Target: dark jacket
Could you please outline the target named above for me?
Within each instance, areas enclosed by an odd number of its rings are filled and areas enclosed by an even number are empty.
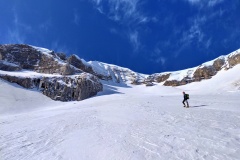
[[[188,99],[187,94],[184,94],[184,100],[187,100]]]

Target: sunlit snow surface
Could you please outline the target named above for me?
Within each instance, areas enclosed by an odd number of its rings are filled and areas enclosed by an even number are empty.
[[[100,93],[96,96],[80,102],[61,102],[53,101],[36,90],[28,90],[0,79],[0,160],[38,160],[49,159],[64,160],[68,159],[75,160],[130,160],[161,159],[165,160],[172,159],[176,159],[191,160],[196,159],[223,160],[227,159],[240,160],[240,64],[233,68],[226,71],[223,70],[211,79],[193,83],[185,86],[175,87],[166,87],[158,84],[152,87],[138,86],[134,86],[122,84],[108,83],[104,82],[104,91]],[[184,108],[182,104],[182,90],[190,94],[190,109]]]

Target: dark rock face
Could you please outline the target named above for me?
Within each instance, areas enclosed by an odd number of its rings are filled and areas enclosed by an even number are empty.
[[[19,71],[23,69],[19,66],[11,63],[10,63],[0,60],[0,70],[9,71]]]
[[[81,60],[82,59],[80,59],[75,55],[71,55],[67,60],[68,63],[79,69],[80,69],[85,72],[90,73],[94,73],[92,67],[90,66],[85,65]]]
[[[57,58],[56,54],[52,51],[52,52],[48,54],[44,54],[39,51],[36,49],[28,45],[20,44],[17,44],[13,45],[0,45],[0,60],[3,60],[16,65],[23,69],[32,70],[33,70],[40,73],[53,74],[58,74],[67,75],[74,74],[74,67],[65,64],[58,59]]]
[[[190,78],[186,77],[184,78],[180,81],[174,80],[169,80],[165,81],[163,85],[166,86],[176,86],[185,85],[194,81],[195,80],[193,80]]]
[[[147,82],[146,85],[147,87],[152,86],[154,86],[154,83],[150,82]]]
[[[7,81],[12,83],[16,83],[21,86],[28,89],[34,88],[40,81],[40,79],[35,79],[24,77],[19,77],[7,75],[0,75],[0,79],[1,78]]]
[[[67,59],[67,58],[66,54],[62,53],[55,53],[61,60],[66,61]]]
[[[170,77],[170,73],[166,74],[164,74],[157,76],[155,76],[154,80],[158,83],[164,82],[165,81]]]
[[[139,80],[133,79],[135,80],[132,80],[131,84],[136,85],[141,85],[143,83],[138,81]]]
[[[222,58],[218,58],[220,59],[215,60],[213,64],[213,68],[214,67],[216,71],[220,71],[223,67],[225,63],[225,60]]]
[[[40,83],[40,88],[44,89],[43,90],[43,94],[49,97],[54,100],[67,101],[75,101],[75,100],[79,101],[88,98],[97,94],[98,92],[103,90],[103,87],[98,78],[92,75],[85,73],[83,74],[74,78],[68,77],[49,78],[43,78]]]
[[[167,80],[166,82],[165,80],[164,86],[179,86],[180,84],[180,82],[176,80]]]
[[[21,86],[28,89],[35,88],[40,89],[44,95],[48,96],[49,97],[54,100],[65,101],[73,101],[77,100],[78,101],[83,100],[92,96],[96,95],[98,92],[103,90],[103,87],[98,78],[90,74],[84,73],[83,74],[73,77],[75,78],[69,77],[49,77],[33,78],[19,77],[7,75],[0,75],[0,78],[13,83],[16,83]]]
[[[35,69],[35,64],[36,66],[38,62],[42,57],[42,55],[35,49],[34,48],[27,45],[19,44],[15,44],[17,45],[0,45],[0,60],[4,60],[8,62],[19,66],[24,69],[28,69],[33,70]]]
[[[205,67],[200,67],[194,72],[194,76],[193,77],[195,81],[199,81],[203,79],[209,79],[217,73],[215,68],[212,66],[203,66]]]
[[[60,73],[63,75],[71,75],[75,74],[75,69],[68,64],[63,65],[60,69]]]

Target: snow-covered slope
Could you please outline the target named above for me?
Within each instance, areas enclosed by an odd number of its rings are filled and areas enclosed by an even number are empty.
[[[239,75],[240,64],[231,69],[220,72],[211,79],[192,83],[184,86],[176,87],[169,87],[158,84],[152,87],[146,87],[142,85],[135,86],[133,85],[124,86],[111,82],[104,81],[104,91],[99,93],[98,96],[82,101],[65,103],[52,101],[38,92],[33,90],[31,91],[23,89],[5,81],[0,80],[0,96],[1,108],[5,108],[0,113],[0,151],[1,159],[6,160],[20,159],[29,160],[54,159],[58,160],[65,159],[77,160],[79,159],[90,160],[94,159],[103,160],[121,159],[132,160],[175,159],[193,160],[194,159],[207,159],[216,160],[223,159],[240,160],[240,115],[239,87],[240,73]],[[190,109],[182,107],[182,90],[190,94]]]
[[[223,56],[221,56],[213,60],[204,63],[196,67],[191,68],[178,71],[160,73],[156,73],[150,76],[154,81],[158,82],[162,82],[164,85],[171,86],[185,85],[185,84],[197,81],[200,81],[204,79],[209,79],[213,77],[220,71],[224,69],[226,70],[233,67],[238,64],[240,64],[240,49],[237,50],[227,55]]]
[[[105,76],[108,77],[110,76],[114,82],[121,83],[131,83],[135,81],[137,81],[141,83],[146,79],[148,75],[138,73],[131,70],[127,68],[122,67],[110,64],[108,64],[96,61],[89,61],[88,63],[92,66],[93,70],[97,73]]]
[[[179,88],[184,89],[188,91],[188,90],[194,93],[209,94],[209,93],[218,94],[229,92],[240,92],[240,64],[239,64],[234,67],[228,70],[222,70],[217,73],[213,78],[208,80],[204,80],[200,82],[195,82],[188,84],[187,85],[178,87]]]
[[[61,103],[54,101],[40,93],[40,92],[34,89],[30,90],[24,88],[16,84],[10,83],[6,81],[0,79],[0,113],[3,114],[11,114],[16,113],[27,112],[38,109],[43,108],[47,108],[60,105]]]

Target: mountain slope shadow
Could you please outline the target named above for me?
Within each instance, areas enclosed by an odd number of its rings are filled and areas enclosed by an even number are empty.
[[[118,91],[117,92],[117,87],[107,84],[103,84],[103,91],[101,92],[97,92],[99,93],[95,96],[111,95],[112,94],[124,94],[122,93]],[[121,87],[123,86],[118,86]]]

